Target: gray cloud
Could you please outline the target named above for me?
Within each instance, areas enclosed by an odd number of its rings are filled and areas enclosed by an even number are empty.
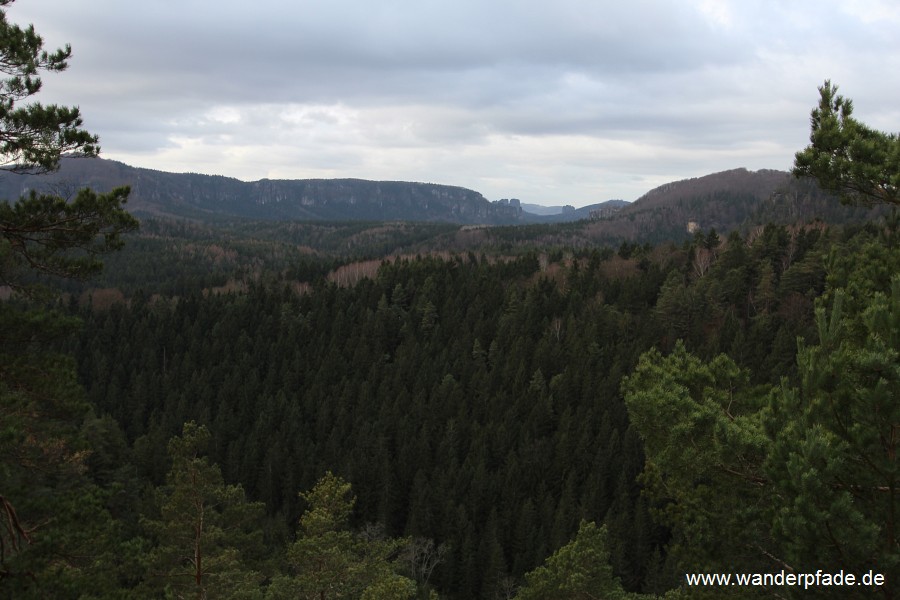
[[[18,0],[7,12],[13,22],[33,22],[50,46],[71,42],[76,53],[68,73],[46,76],[42,100],[80,104],[90,128],[101,135],[105,156],[147,167],[219,173],[249,179],[268,177],[344,176],[435,181],[469,186],[492,198],[514,196],[533,202],[586,204],[614,197],[633,199],[657,183],[733,167],[786,168],[806,141],[808,112],[816,100],[816,86],[831,77],[854,99],[860,117],[878,127],[897,130],[899,82],[886,74],[898,72],[900,11],[889,1],[747,2],[723,0],[613,2],[508,0],[488,2],[473,0],[247,2],[189,0],[128,3],[117,0]]]

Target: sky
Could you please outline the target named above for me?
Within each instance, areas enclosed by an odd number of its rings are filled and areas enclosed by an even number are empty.
[[[70,43],[74,52],[67,72],[45,74],[38,102],[80,106],[87,129],[100,136],[103,157],[146,168],[222,175],[244,179],[354,178],[429,182],[473,188],[490,200],[515,197],[526,203],[583,206],[615,198],[631,201],[660,184],[734,168],[789,170],[795,153],[808,144],[809,116],[823,81],[830,78],[854,104],[857,119],[891,133],[900,130],[900,12],[897,0],[541,0],[153,0],[18,0],[6,9],[9,22],[34,25],[50,50]]]

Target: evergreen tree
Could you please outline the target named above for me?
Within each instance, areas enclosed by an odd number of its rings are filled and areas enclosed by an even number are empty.
[[[844,310],[844,290],[837,290],[829,313],[821,305],[817,311],[819,345],[803,347],[797,357],[800,368],[800,388],[784,386],[772,392],[768,425],[774,444],[767,462],[767,472],[785,503],[776,507],[773,530],[783,547],[784,560],[797,570],[825,565],[862,573],[873,568],[887,578],[887,597],[896,592],[900,578],[900,471],[896,462],[900,408],[896,399],[900,391],[900,277],[893,277],[889,292],[876,292],[857,313]]]
[[[896,459],[900,341],[900,279],[894,275],[900,266],[900,252],[871,241],[853,252],[836,252],[829,277],[833,283],[816,307],[817,344],[802,344],[797,359],[799,374],[797,384],[785,379],[776,387],[753,388],[729,358],[721,356],[707,363],[688,353],[680,342],[670,356],[648,351],[623,386],[632,420],[644,440],[647,459],[643,481],[673,535],[670,553],[684,571],[725,571],[737,563],[749,570],[803,572],[810,569],[864,573],[871,569],[885,577],[886,584],[877,590],[886,598],[895,598],[900,577],[900,551],[896,515],[900,513]],[[860,587],[851,589],[823,588],[816,591],[819,597],[866,597],[874,590]]]
[[[149,570],[145,586],[155,597],[162,591],[177,598],[261,598],[262,575],[251,567],[250,561],[260,552],[262,504],[247,502],[241,487],[237,485],[225,485],[218,466],[211,464],[203,454],[212,437],[206,428],[191,422],[184,424],[183,434],[169,441],[169,453],[172,463],[165,486],[157,491],[159,516],[145,518],[144,526],[157,543],[148,557]]]
[[[606,529],[591,522],[582,521],[576,537],[547,560],[544,565],[526,574],[526,584],[521,588],[516,596],[516,600],[591,600],[601,598],[608,600],[624,600],[632,596],[624,592],[609,563],[609,553]]]
[[[396,574],[393,562],[406,540],[385,538],[380,528],[370,528],[358,534],[350,530],[349,522],[355,501],[349,483],[327,471],[311,491],[300,494],[309,506],[300,519],[298,537],[288,550],[287,557],[290,575],[277,577],[268,589],[268,599],[297,598],[312,600],[337,600],[379,597],[378,593],[386,593],[388,598],[412,598],[415,592],[415,582]]]
[[[92,569],[102,563],[110,530],[109,515],[104,513],[102,494],[83,476],[89,451],[79,431],[87,407],[76,379],[73,362],[52,347],[77,327],[76,321],[34,305],[5,301],[0,303],[0,450],[0,592],[9,597],[68,597],[98,589],[105,577]],[[25,297],[51,297],[38,283],[41,277],[79,278],[98,272],[97,255],[120,248],[120,234],[136,227],[137,222],[122,209],[128,190],[121,189],[100,196],[84,189],[71,202],[51,195],[33,194],[16,202],[0,201],[0,283]],[[0,161],[23,173],[56,169],[63,151],[94,155],[98,150],[96,137],[83,130],[79,109],[22,103],[41,89],[40,72],[62,72],[71,53],[69,46],[52,52],[43,51],[43,40],[30,26],[24,29],[7,21],[4,9],[0,8],[0,71],[7,77],[0,81]],[[0,0],[0,7],[9,6],[13,0]]]
[[[62,153],[74,152],[90,156],[95,155],[99,150],[97,137],[82,129],[82,121],[79,109],[52,105],[44,106],[38,103],[19,105],[23,101],[39,92],[42,86],[40,71],[56,72],[65,71],[72,49],[68,45],[53,52],[44,51],[42,37],[35,32],[33,26],[22,28],[7,21],[5,10],[0,10],[0,71],[8,77],[0,82],[0,152],[6,164],[14,164],[17,170],[28,172],[56,170]],[[10,6],[15,0],[0,0],[0,7]]]
[[[35,290],[30,284],[35,274],[68,278],[85,276],[98,272],[100,265],[95,256],[121,247],[120,233],[136,228],[137,222],[121,208],[128,195],[128,188],[119,188],[108,194],[97,195],[89,190],[81,190],[72,201],[57,196],[32,194],[16,202],[0,202],[0,283],[19,291]],[[82,129],[82,120],[78,109],[35,103],[21,105],[22,101],[38,93],[42,84],[39,75],[42,71],[59,72],[66,69],[71,50],[70,46],[50,52],[43,49],[43,41],[31,25],[24,29],[7,21],[5,10],[14,0],[0,0],[0,72],[8,77],[0,81],[0,161],[21,172],[52,171],[58,167],[61,154],[65,152],[92,156],[98,153],[97,137]]]
[[[48,350],[47,346],[55,337],[69,332],[73,324],[70,319],[37,311],[18,311],[0,301],[0,405],[3,417],[0,426],[0,596],[17,598],[76,597],[90,589],[100,587],[111,572],[104,572],[104,555],[109,553],[109,536],[114,534],[111,518],[103,506],[104,495],[85,475],[90,450],[79,428],[87,412],[82,390],[78,386],[71,357]]]
[[[852,117],[853,108],[852,101],[837,94],[838,87],[827,80],[819,89],[820,97],[819,104],[811,113],[810,146],[796,154],[793,172],[797,177],[812,176],[826,189],[839,194],[844,202],[861,202],[867,204],[877,203],[900,204],[900,136],[874,130]]]
[[[686,566],[699,570],[727,569],[729,565],[761,566],[758,548],[768,546],[765,525],[766,494],[762,488],[762,460],[768,448],[759,413],[763,402],[748,386],[747,376],[728,357],[721,355],[708,364],[687,352],[680,340],[671,355],[665,357],[655,350],[644,353],[632,375],[623,380],[625,399],[635,427],[643,440],[647,456],[643,479],[673,536],[671,549]]]
[[[129,192],[128,188],[118,188],[107,194],[98,194],[86,189],[80,191],[72,201],[57,196],[32,194],[12,204],[0,202],[0,283],[32,296],[40,289],[34,278],[47,276],[80,279],[96,274],[103,265],[96,256],[122,248],[121,234],[137,227],[137,221],[122,209]]]

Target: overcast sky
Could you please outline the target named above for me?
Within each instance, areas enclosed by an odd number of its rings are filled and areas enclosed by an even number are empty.
[[[894,0],[683,0],[661,1],[541,0],[152,0],[19,0],[6,10],[9,21],[34,24],[49,48],[71,43],[74,53],[68,72],[45,75],[39,101],[80,105],[88,129],[100,136],[104,157],[147,168],[226,175],[244,179],[349,177],[443,183],[473,188],[492,200],[515,197],[529,203],[586,205],[614,198],[633,200],[659,184],[737,167],[789,169],[795,152],[808,144],[809,112],[818,99],[817,85],[830,78],[854,104],[857,118],[882,130],[900,131],[900,4]]]

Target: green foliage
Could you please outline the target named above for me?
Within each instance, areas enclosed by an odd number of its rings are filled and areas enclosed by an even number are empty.
[[[79,429],[89,409],[77,380],[73,360],[54,347],[78,325],[74,320],[37,305],[2,300],[0,310],[0,470],[0,588],[5,596],[67,597],[97,593],[115,583],[115,551],[108,546],[117,529],[105,508],[107,498],[86,475],[90,450]],[[135,228],[138,223],[121,208],[129,192],[123,187],[103,196],[84,189],[70,202],[57,196],[32,194],[14,203],[0,202],[0,284],[33,299],[42,295],[38,283],[42,277],[83,278],[100,270],[98,255],[120,248],[120,234]],[[82,130],[79,109],[19,103],[41,90],[40,71],[64,71],[70,47],[47,53],[32,26],[24,29],[7,22],[4,10],[0,10],[0,71],[8,77],[0,82],[0,154],[4,163],[14,163],[17,171],[45,171],[57,168],[61,152],[75,151],[90,155],[97,153],[97,138]],[[0,6],[8,6],[12,0],[0,0]]]
[[[0,202],[0,283],[21,292],[33,289],[27,281],[35,275],[49,275],[64,278],[82,278],[97,272],[100,267],[96,255],[118,249],[121,245],[119,234],[137,228],[137,221],[121,209],[129,193],[128,188],[119,188],[107,194],[98,194],[82,189],[71,202],[54,195],[32,193],[14,203]],[[34,103],[18,107],[21,101],[37,93],[41,87],[40,71],[60,72],[66,69],[71,48],[67,46],[52,53],[43,50],[43,40],[30,26],[24,29],[7,21],[4,9],[0,8],[0,72],[7,76],[0,85],[0,163],[14,163],[14,170],[26,172],[56,170],[63,151],[94,155],[98,152],[97,138],[80,128],[82,123],[78,109]],[[0,0],[0,7],[8,6],[14,0]]]
[[[438,589],[457,599],[507,597],[530,569],[520,598],[626,597],[626,591],[664,591],[679,568],[733,570],[836,561],[842,553],[892,574],[897,567],[890,520],[882,517],[891,496],[895,345],[892,334],[896,301],[888,285],[899,261],[871,240],[891,244],[891,227],[869,227],[825,259],[838,238],[821,224],[791,227],[767,226],[723,239],[711,231],[680,247],[625,244],[613,250],[521,251],[535,241],[502,232],[522,255],[397,259],[339,286],[325,281],[329,269],[377,248],[390,250],[440,234],[449,246],[464,233],[393,225],[383,232],[368,225],[232,225],[228,232],[155,222],[123,262],[131,302],[79,313],[89,325],[74,348],[96,417],[73,382],[74,368],[45,346],[75,326],[73,320],[3,302],[0,393],[11,417],[3,436],[2,490],[24,528],[54,514],[53,536],[26,541],[14,525],[5,532],[7,573],[32,573],[41,583],[3,589],[34,596],[115,595],[305,598],[425,598]],[[8,232],[0,249],[3,281],[30,292],[35,270],[72,277],[94,272],[96,254],[116,248],[133,224],[121,209],[125,189],[104,197],[82,193],[71,202],[35,195],[0,211]],[[820,345],[805,346],[795,367],[796,336],[814,337],[813,300],[823,289],[828,262],[829,302],[843,296],[842,314],[820,319]],[[82,223],[62,238],[43,228],[54,220]],[[835,544],[818,535],[839,516]],[[232,294],[205,294],[205,289],[236,281]],[[76,529],[74,506],[95,517]],[[59,558],[67,548],[88,549],[79,560]],[[29,471],[38,457],[45,461],[37,477]],[[306,246],[323,248],[331,257],[315,256]],[[31,454],[16,463],[19,447]]]
[[[844,313],[842,290],[836,291],[830,314],[821,307],[817,310],[820,342],[818,346],[802,347],[798,355],[801,380],[800,389],[782,388],[772,393],[769,426],[775,444],[766,469],[788,501],[776,511],[773,525],[785,549],[786,560],[799,568],[825,564],[858,571],[874,567],[895,582],[900,575],[900,536],[898,526],[900,472],[895,459],[900,408],[896,400],[900,383],[900,278],[893,276],[889,292],[876,292],[859,313]]]
[[[113,539],[118,529],[106,509],[107,496],[86,475],[91,454],[80,427],[88,409],[83,390],[78,383],[73,359],[55,350],[54,346],[78,326],[78,322],[57,312],[23,308],[14,302],[0,301],[0,508],[0,596],[22,598],[75,597],[115,586],[115,552]]]
[[[900,138],[895,134],[888,134],[870,128],[852,117],[853,107],[851,101],[837,94],[838,87],[826,81],[819,89],[820,99],[818,107],[812,111],[810,145],[796,154],[793,172],[796,176],[814,177],[826,189],[840,194],[842,201],[849,203],[858,202],[868,204],[875,202],[894,204],[900,203]]]
[[[18,291],[28,292],[34,289],[32,282],[35,275],[82,279],[98,272],[102,266],[97,255],[117,250],[122,246],[121,234],[137,228],[137,221],[122,209],[130,190],[126,186],[105,194],[97,194],[87,189],[81,190],[71,202],[57,196],[32,194],[12,204],[0,203],[0,282]]]
[[[165,486],[157,490],[159,516],[144,519],[144,525],[156,543],[148,558],[148,575],[144,585],[155,597],[161,592],[179,598],[262,598],[260,587],[262,576],[247,563],[261,544],[259,523],[262,512],[262,504],[247,502],[241,486],[224,484],[219,468],[202,455],[210,441],[210,433],[206,428],[191,422],[184,424],[183,434],[169,441],[169,453],[172,463]]]
[[[59,72],[66,69],[71,50],[68,45],[51,53],[43,49],[43,40],[31,26],[22,28],[7,21],[5,11],[0,8],[0,71],[8,77],[0,81],[0,152],[4,164],[14,163],[17,171],[36,172],[56,170],[60,155],[65,152],[74,152],[89,156],[96,155],[99,149],[97,137],[81,129],[82,121],[79,109],[35,103],[20,105],[22,101],[39,92],[42,84],[39,76],[40,71]],[[9,6],[15,0],[0,0],[0,7]]]
[[[759,564],[756,546],[766,541],[765,528],[761,526],[767,497],[761,463],[768,447],[763,431],[760,412],[762,401],[748,384],[748,376],[728,356],[720,355],[708,363],[690,354],[679,340],[671,354],[665,357],[655,350],[644,353],[632,375],[623,380],[623,389],[632,422],[643,440],[647,456],[642,479],[654,500],[660,515],[673,533],[671,550],[682,563],[698,570],[726,569],[735,564],[748,568]]]
[[[381,579],[377,580],[366,588],[361,595],[361,600],[411,600],[415,597],[416,591],[415,583],[411,580],[400,575],[388,575]]]
[[[394,598],[401,600],[412,598],[417,590],[414,582],[394,572],[394,559],[407,540],[384,538],[378,528],[372,528],[356,534],[349,529],[349,520],[355,500],[352,496],[350,484],[328,471],[310,492],[300,494],[309,506],[300,519],[298,537],[288,550],[287,559],[291,574],[274,579],[268,591],[268,598],[300,598],[312,600],[332,600],[358,598]]]
[[[671,222],[684,246],[651,247],[633,240],[662,234],[645,225],[659,214],[632,215],[633,232],[612,237],[588,224],[464,231],[448,225],[231,223],[215,229],[156,221],[119,261],[118,280],[130,301],[79,313],[89,324],[74,348],[88,403],[59,339],[78,324],[33,303],[0,302],[0,497],[3,517],[0,595],[19,597],[186,597],[402,599],[436,597],[435,588],[457,599],[508,597],[525,577],[519,598],[625,598],[638,590],[658,592],[672,585],[672,572],[845,566],[897,575],[895,447],[900,343],[900,258],[882,248],[895,246],[896,223],[863,230],[843,247],[823,224],[763,227],[724,239],[712,230],[687,240],[681,217],[708,201],[729,209],[725,223],[735,223],[759,198],[717,192],[680,201]],[[102,195],[83,190],[70,200],[36,193],[0,208],[0,282],[33,297],[43,276],[78,278],[97,273],[99,255],[117,248],[137,223],[122,210],[128,190]],[[897,181],[880,175],[876,165],[892,166],[895,138],[869,130],[852,119],[850,107],[827,83],[813,122],[813,145],[798,156],[798,173],[836,172],[845,193],[891,201]],[[331,269],[357,259],[436,247],[455,250],[478,246],[515,253],[395,259],[338,285],[325,280]],[[44,56],[0,89],[20,100],[38,90],[37,69],[63,69],[68,49]],[[59,157],[16,141],[5,154],[35,169],[51,168]],[[795,189],[783,208],[792,219],[817,206],[813,192]],[[18,58],[40,49],[39,37],[10,29]],[[94,138],[49,131],[50,147],[64,138],[92,154]],[[827,261],[829,288],[814,321],[812,300],[823,291]],[[796,338],[819,335],[818,345],[803,345],[795,362]],[[599,238],[615,244],[620,252],[594,247]],[[63,117],[49,109],[27,118]],[[228,294],[206,293],[227,284]]]
[[[298,523],[302,509],[294,490],[313,486],[320,472],[340,465],[359,496],[355,519],[382,522],[390,536],[424,536],[447,548],[429,581],[411,568],[407,575],[440,590],[453,590],[460,581],[471,581],[471,598],[486,592],[504,577],[518,578],[573,535],[583,514],[601,520],[615,496],[635,493],[629,486],[616,487],[625,452],[620,448],[625,414],[611,380],[626,369],[620,363],[635,360],[634,339],[624,334],[628,316],[578,294],[566,295],[547,279],[531,282],[539,265],[533,257],[507,262],[422,259],[383,265],[376,279],[366,279],[349,288],[320,284],[303,296],[259,286],[242,295],[188,296],[179,301],[139,301],[84,315],[90,327],[79,350],[92,400],[122,423],[130,442],[136,441],[142,467],[154,479],[166,473],[156,463],[161,440],[187,419],[208,423],[215,440],[212,451],[227,481],[241,481],[251,497],[265,501],[272,521]],[[624,287],[623,299],[653,297],[656,275]],[[534,530],[517,543],[512,533],[524,504],[537,511],[529,520]],[[628,460],[627,479],[640,470],[640,459]],[[605,286],[597,273],[583,285]],[[589,353],[581,351],[592,341],[604,349]],[[482,571],[480,560],[496,565],[497,572]]]
[[[896,454],[900,385],[900,278],[893,274],[900,255],[892,243],[886,247],[863,236],[834,251],[829,277],[831,285],[816,307],[817,344],[801,343],[797,356],[798,378],[766,389],[752,388],[731,360],[722,355],[708,363],[688,353],[680,341],[668,357],[654,350],[644,354],[633,374],[622,382],[632,421],[644,440],[647,457],[643,479],[660,515],[673,531],[670,554],[682,572],[727,572],[739,564],[744,571],[770,572],[785,569],[798,573],[820,569],[861,573],[872,569],[886,577],[884,592],[890,596],[900,575],[900,553],[896,517],[900,508]],[[820,597],[849,597],[847,589],[818,589]],[[871,590],[858,589],[851,592],[870,594]]]
[[[262,282],[232,294],[187,293],[177,299],[136,295],[127,303],[80,313],[88,325],[77,347],[84,382],[100,412],[112,414],[134,446],[137,470],[156,485],[164,480],[164,441],[190,419],[207,425],[213,438],[210,459],[221,465],[225,482],[241,482],[249,497],[266,502],[266,533],[272,553],[310,505],[295,490],[312,489],[322,471],[341,469],[358,498],[344,532],[366,522],[382,522],[387,535],[429,539],[444,549],[437,564],[426,568],[407,563],[404,573],[420,586],[459,598],[491,598],[509,589],[576,533],[581,518],[608,524],[612,568],[628,591],[662,591],[670,583],[664,547],[670,534],[649,517],[666,506],[648,505],[635,478],[644,468],[643,446],[627,416],[620,390],[621,376],[632,371],[641,353],[655,345],[671,350],[679,333],[685,332],[684,350],[704,364],[715,361],[717,377],[737,368],[735,397],[746,398],[742,386],[777,381],[782,374],[795,376],[796,335],[813,335],[812,299],[824,286],[823,256],[835,236],[826,229],[769,227],[747,240],[736,234],[715,246],[705,235],[698,247],[710,252],[710,266],[701,278],[691,264],[691,248],[631,248],[627,260],[611,252],[557,253],[557,262],[542,261],[535,252],[514,260],[471,256],[386,260],[374,274],[344,287],[319,280],[301,294]],[[708,471],[725,482],[736,476],[713,469],[729,459],[725,437]],[[732,365],[715,356],[737,350]],[[712,404],[700,410],[701,417],[716,413]],[[722,430],[732,437],[741,431],[730,425]],[[288,575],[300,574],[299,559]]]
[[[606,527],[597,527],[593,522],[582,521],[575,538],[547,559],[544,565],[526,574],[526,584],[521,588],[516,596],[516,600],[591,600],[601,598],[605,600],[623,600],[633,596],[625,593],[618,579],[613,575],[608,547]]]

